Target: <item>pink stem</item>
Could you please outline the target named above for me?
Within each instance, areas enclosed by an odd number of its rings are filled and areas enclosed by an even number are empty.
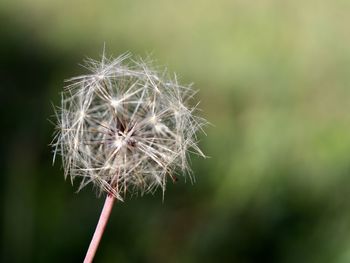
[[[110,215],[115,199],[112,195],[107,195],[101,214],[96,228],[92,239],[85,257],[84,262],[85,263],[90,263],[92,262],[98,247],[103,234]]]

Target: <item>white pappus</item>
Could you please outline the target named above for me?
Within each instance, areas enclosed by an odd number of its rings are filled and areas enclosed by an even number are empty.
[[[196,134],[207,122],[203,118],[196,116],[197,104],[190,106],[190,102],[196,93],[191,87],[179,85],[175,74],[171,79],[165,69],[161,74],[152,68],[149,62],[145,62],[141,59],[133,60],[130,54],[125,54],[114,59],[108,58],[103,54],[101,61],[88,59],[84,66],[89,70],[89,74],[70,79],[62,94],[61,106],[56,108],[56,130],[52,144],[55,158],[57,154],[61,155],[65,176],[70,176],[71,180],[80,178],[79,190],[90,183],[97,187],[99,193],[106,192],[121,200],[129,193],[142,193],[153,192],[157,187],[161,187],[164,193],[167,179],[176,180],[176,173],[181,172],[188,175],[192,178],[188,160],[189,151],[206,157],[199,148]]]

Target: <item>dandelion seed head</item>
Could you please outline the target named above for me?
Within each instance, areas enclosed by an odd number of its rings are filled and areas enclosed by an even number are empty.
[[[176,74],[173,81],[165,71],[158,73],[147,63],[142,60],[131,59],[129,54],[109,59],[103,54],[101,61],[87,60],[84,66],[90,73],[70,79],[62,93],[61,106],[56,110],[57,122],[57,130],[52,144],[55,156],[61,154],[65,177],[69,175],[72,181],[79,179],[80,185],[79,190],[92,183],[100,193],[107,192],[122,201],[127,193],[152,193],[159,187],[165,191],[166,183],[169,178],[173,181],[177,180],[177,173],[191,176],[191,170],[188,164],[189,151],[204,156],[197,144],[196,134],[207,123],[204,119],[195,115],[198,106],[191,106],[190,101],[196,93],[191,87],[178,85]]]

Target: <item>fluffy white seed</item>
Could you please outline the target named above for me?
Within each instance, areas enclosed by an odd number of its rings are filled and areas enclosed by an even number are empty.
[[[205,157],[197,145],[196,132],[206,124],[205,120],[193,114],[197,108],[187,105],[195,93],[190,87],[178,85],[176,75],[174,81],[167,77],[166,71],[160,75],[141,60],[135,61],[127,54],[114,59],[107,59],[103,54],[101,62],[88,59],[85,66],[91,73],[70,79],[62,94],[61,106],[56,110],[57,122],[57,130],[53,142],[54,155],[61,154],[66,177],[70,176],[72,181],[77,178],[81,178],[79,190],[90,183],[97,187],[100,193],[107,192],[122,201],[126,193],[142,193],[153,192],[157,187],[161,187],[164,193],[167,178],[174,179],[176,173],[180,171],[184,174],[190,174],[190,168],[188,164],[188,151],[194,152]]]

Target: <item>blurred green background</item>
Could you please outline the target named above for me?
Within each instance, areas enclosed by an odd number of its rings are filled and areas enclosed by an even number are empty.
[[[156,195],[130,199],[116,205],[96,257],[96,262],[350,262],[350,85],[350,0],[321,1],[275,0],[163,1],[159,0],[141,1],[85,1],[2,0],[0,4],[0,75],[1,147],[0,164],[1,180],[1,262],[82,262],[103,203],[103,198],[98,199],[89,187],[76,194],[77,187],[64,180],[60,162],[53,166],[50,142],[54,127],[48,121],[53,113],[51,103],[58,105],[64,79],[87,72],[78,65],[86,57],[99,58],[105,42],[108,54],[118,55],[126,51],[139,55],[151,54],[158,64],[178,73],[181,83],[194,83],[199,92],[203,114],[213,125],[206,128],[207,136],[201,136],[201,147],[210,158],[205,160],[194,157],[192,161],[197,183],[169,183],[163,204],[160,190]]]

